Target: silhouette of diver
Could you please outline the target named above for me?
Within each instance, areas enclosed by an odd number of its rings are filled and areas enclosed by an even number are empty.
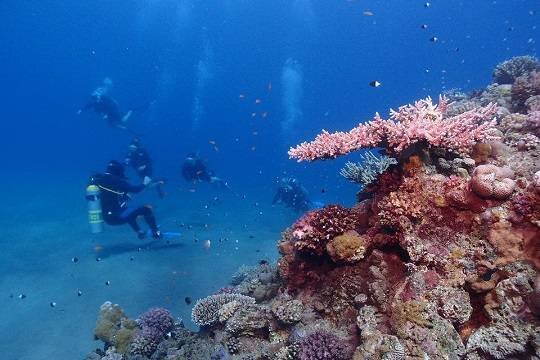
[[[147,151],[143,146],[139,138],[135,137],[132,141],[128,148],[128,152],[124,160],[124,164],[132,167],[142,180],[146,177],[153,178],[153,164],[152,160]],[[156,182],[156,189],[160,198],[164,198],[165,194],[162,187],[164,180],[160,180]]]
[[[220,188],[225,188],[229,189],[228,183],[216,176],[213,171],[209,171],[206,166],[203,160],[199,158],[197,154],[193,153],[189,153],[185,158],[182,166],[182,175],[186,181],[194,183],[203,182],[208,182],[215,185]]]
[[[130,194],[140,192],[146,188],[154,185],[149,177],[145,177],[143,183],[139,185],[133,185],[127,182],[124,172],[124,165],[112,159],[108,165],[105,173],[94,175],[90,180],[91,183],[97,185],[100,189],[100,196],[104,222],[111,226],[129,224],[141,240],[146,236],[146,231],[142,230],[137,222],[137,218],[142,216],[150,229],[154,238],[158,239],[162,237],[161,231],[159,230],[151,207],[147,205],[131,209],[128,206],[128,202],[131,198]]]
[[[308,210],[311,206],[311,201],[309,200],[307,191],[300,183],[296,178],[290,177],[285,177],[280,180],[280,183],[272,202],[272,204],[281,203],[293,209],[298,212],[304,212]]]
[[[92,110],[96,113],[102,116],[103,119],[107,120],[110,125],[123,129],[127,129],[127,123],[132,114],[132,110],[127,111],[123,116],[120,110],[117,101],[112,98],[108,94],[113,85],[112,80],[108,78],[105,78],[102,85],[93,91],[90,99],[82,108],[77,111],[79,115],[85,111]]]

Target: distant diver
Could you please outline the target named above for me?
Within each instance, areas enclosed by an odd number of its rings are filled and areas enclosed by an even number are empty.
[[[206,166],[204,162],[198,155],[194,153],[190,153],[185,157],[182,167],[182,175],[186,181],[194,183],[204,182],[208,182],[214,185],[219,188],[225,189],[229,189],[227,182],[220,178],[215,175],[213,171],[209,171]]]
[[[122,115],[116,100],[109,96],[109,92],[113,85],[112,80],[108,78],[105,78],[102,85],[94,90],[91,95],[90,99],[82,108],[77,111],[79,115],[85,111],[92,110],[96,113],[102,116],[103,119],[108,121],[109,125],[123,129],[127,129],[127,123],[133,112],[131,109]]]
[[[128,202],[131,198],[130,194],[140,192],[146,188],[155,185],[148,176],[145,177],[142,184],[138,185],[133,185],[127,182],[124,166],[117,161],[111,160],[108,165],[105,173],[95,175],[90,179],[90,183],[99,187],[103,219],[107,225],[118,225],[129,224],[141,240],[146,236],[147,232],[141,229],[137,221],[138,217],[142,216],[147,224],[152,234],[153,238],[160,239],[162,234],[158,227],[151,207],[147,205],[131,209],[128,206]]]
[[[312,205],[311,201],[309,200],[307,191],[300,183],[296,178],[290,177],[285,177],[280,180],[278,188],[271,204],[281,203],[289,207],[298,212],[304,212],[310,209]]]
[[[139,138],[135,137],[132,141],[128,148],[128,152],[124,160],[124,164],[127,166],[131,166],[141,179],[148,177],[153,180],[153,164],[152,160],[147,151],[143,146]],[[164,184],[164,180],[160,180],[156,182],[156,189],[160,198],[164,198],[165,194],[162,185]]]

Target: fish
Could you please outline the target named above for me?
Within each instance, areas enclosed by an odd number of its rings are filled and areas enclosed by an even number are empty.
[[[375,88],[379,87],[383,84],[377,80],[374,80],[370,82],[369,85]]]
[[[18,298],[21,299],[25,299],[27,296],[24,294],[22,293],[18,295]]]
[[[439,39],[435,36],[431,37],[429,40],[432,42],[437,42]]]
[[[428,25],[427,24],[423,24],[419,27],[422,29],[427,29],[428,27]]]
[[[375,14],[371,11],[367,10],[365,11],[363,11],[363,15],[366,16],[372,16]]]
[[[77,263],[79,261],[78,257],[74,257],[71,259],[73,263]]]
[[[56,307],[57,303],[55,302],[50,302],[49,306],[50,304],[50,307]]]
[[[96,259],[96,262],[100,262],[102,259],[100,257],[96,257],[95,261]]]
[[[106,280],[105,285],[109,286],[111,283],[110,281],[107,281]]]
[[[77,296],[80,296],[78,297],[82,296],[82,291],[81,290],[77,290]]]
[[[239,94],[239,98],[242,99],[246,98],[245,97],[245,95],[243,94]]]
[[[425,8],[429,8],[431,5],[431,3],[430,2],[426,2],[424,5]]]
[[[189,305],[193,302],[192,301],[191,297],[185,297],[185,298],[184,300],[187,305]]]
[[[205,240],[203,244],[203,247],[207,250],[209,250],[211,246],[211,240]]]
[[[267,87],[268,91],[271,91],[272,89],[272,82],[271,81],[269,82]]]
[[[256,99],[255,102],[257,104],[259,104],[263,101],[260,99]]]

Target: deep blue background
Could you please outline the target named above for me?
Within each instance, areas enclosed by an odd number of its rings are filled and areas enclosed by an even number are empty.
[[[347,185],[336,174],[342,161],[298,165],[287,159],[286,149],[301,140],[311,138],[321,129],[347,129],[379,112],[386,115],[389,109],[427,95],[435,96],[446,87],[468,90],[489,84],[492,68],[499,62],[515,55],[536,54],[540,5],[538,0],[469,1],[435,0],[426,8],[423,1],[381,1],[237,0],[233,1],[127,0],[60,1],[46,0],[2,0],[0,4],[0,100],[0,151],[3,168],[13,174],[39,173],[60,176],[72,175],[82,182],[88,173],[101,168],[109,159],[121,157],[130,139],[130,134],[109,127],[92,113],[77,117],[75,112],[106,75],[114,80],[113,95],[125,110],[155,99],[156,103],[148,111],[133,115],[132,126],[143,138],[156,160],[159,172],[177,180],[180,161],[187,152],[197,149],[226,178],[238,188],[267,183],[283,171],[292,171],[311,187]],[[281,72],[288,57],[299,61],[303,74],[302,123],[285,140],[282,136],[279,125],[283,118]],[[204,111],[199,131],[191,131],[194,98],[197,94],[197,65],[202,58],[208,62],[212,77],[198,93]],[[372,89],[367,83],[376,79],[384,85]],[[219,152],[214,151],[208,140],[217,142]],[[428,41],[433,35],[440,39],[435,43]],[[364,16],[365,9],[373,12],[374,16]],[[263,110],[269,113],[264,119],[259,116]]]

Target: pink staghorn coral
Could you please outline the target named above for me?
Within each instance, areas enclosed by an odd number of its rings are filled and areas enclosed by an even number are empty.
[[[311,142],[304,142],[289,151],[289,156],[300,161],[306,160],[329,159],[344,155],[361,148],[383,146],[390,152],[399,154],[410,146],[422,142],[426,142],[432,146],[440,147],[464,153],[468,153],[476,142],[495,139],[493,132],[495,121],[493,117],[497,109],[496,104],[490,104],[485,107],[478,107],[455,116],[444,118],[449,104],[446,98],[440,97],[438,105],[432,103],[431,97],[418,101],[413,105],[407,105],[400,107],[397,111],[391,110],[391,117],[387,120],[383,120],[377,113],[371,122],[359,125],[348,132],[341,132],[331,133],[324,131]]]

